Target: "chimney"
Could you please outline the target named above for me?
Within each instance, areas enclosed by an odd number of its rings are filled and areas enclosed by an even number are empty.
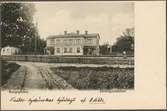
[[[65,29],[64,34],[65,35],[67,35],[67,31]]]
[[[85,32],[86,36],[88,33],[87,29]]]
[[[79,30],[78,30],[76,32],[79,36]]]

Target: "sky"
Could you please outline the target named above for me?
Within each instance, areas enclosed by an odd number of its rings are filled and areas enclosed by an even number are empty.
[[[63,34],[65,29],[69,32],[76,32],[76,30],[80,30],[80,33],[84,33],[86,29],[87,31],[88,29],[88,33],[99,33],[101,38],[100,40],[100,44],[102,44],[106,42],[108,42],[112,45],[125,29],[134,27],[134,4],[131,2],[113,2],[109,1],[111,2],[41,2],[35,3],[36,11],[34,16],[35,20],[38,24],[38,30],[41,37],[42,38],[47,39],[45,38],[51,35]]]

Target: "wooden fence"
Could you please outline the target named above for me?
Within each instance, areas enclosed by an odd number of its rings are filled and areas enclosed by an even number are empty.
[[[118,57],[102,56],[57,56],[35,55],[13,55],[11,56],[1,56],[0,58],[1,60],[12,61],[22,61],[33,62],[37,62],[54,63],[74,63],[91,64],[116,64],[125,65],[123,64],[128,65],[134,65],[134,57]]]

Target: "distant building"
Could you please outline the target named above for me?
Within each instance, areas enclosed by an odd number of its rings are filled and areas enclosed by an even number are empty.
[[[1,49],[1,55],[16,55],[21,53],[21,50],[20,49],[16,47],[7,46],[2,48]]]
[[[62,35],[49,36],[47,39],[47,49],[53,48],[54,50],[49,54],[60,55],[99,55],[99,41],[100,37],[98,33],[93,34],[89,34],[86,30],[84,34],[80,34],[78,30],[77,29],[76,33],[67,33],[67,31],[64,31],[64,34]]]

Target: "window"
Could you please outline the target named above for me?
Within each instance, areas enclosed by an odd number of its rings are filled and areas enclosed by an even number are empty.
[[[77,53],[80,53],[80,48],[78,47],[77,49]]]
[[[64,48],[64,53],[67,53],[67,48]]]
[[[88,44],[92,44],[92,39],[88,39]]]
[[[69,53],[72,53],[72,48],[70,48],[69,51]]]
[[[54,39],[50,39],[49,42],[50,45],[54,45],[55,42]]]
[[[77,39],[76,42],[76,44],[80,44],[80,39]]]
[[[66,42],[66,44],[70,44],[70,39],[67,39]]]
[[[56,44],[59,44],[60,42],[60,40],[58,38],[56,41]]]
[[[57,53],[60,53],[60,48],[57,48]]]
[[[69,39],[69,43],[72,44],[73,44],[73,40],[71,39]]]
[[[66,38],[65,40],[63,40],[64,45],[65,44],[69,44],[66,42],[68,42]]]

